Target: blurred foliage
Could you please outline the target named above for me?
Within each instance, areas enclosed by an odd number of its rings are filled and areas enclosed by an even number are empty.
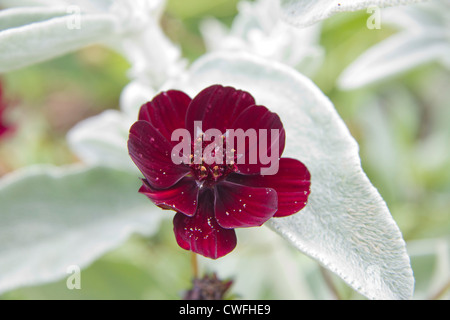
[[[128,81],[126,74],[128,63],[120,56],[103,48],[94,46],[66,56],[3,75],[5,89],[10,105],[8,109],[9,121],[17,124],[17,132],[13,138],[3,141],[0,147],[0,174],[16,168],[38,163],[53,163],[59,165],[73,162],[75,160],[66,145],[65,136],[68,130],[79,121],[99,113],[107,109],[118,109],[118,102],[121,91]]]
[[[427,64],[401,76],[367,88],[346,92],[340,91],[336,86],[336,79],[344,68],[369,47],[387,37],[396,31],[384,26],[381,30],[366,29],[366,12],[338,14],[324,22],[321,43],[326,51],[326,57],[322,67],[313,80],[332,101],[360,146],[362,166],[387,203],[404,236],[406,241],[449,237],[450,223],[449,215],[450,201],[450,126],[450,93],[447,88],[450,81],[450,74],[435,63]],[[76,161],[68,149],[65,140],[65,133],[79,121],[107,109],[117,109],[121,90],[127,82],[127,63],[115,53],[99,47],[92,47],[70,55],[2,76],[8,97],[12,102],[9,118],[19,126],[15,136],[0,144],[0,175],[19,167],[37,163],[65,164]],[[67,290],[64,280],[49,284],[16,290],[1,296],[6,299],[178,299],[181,291],[188,288],[191,274],[189,255],[175,244],[169,220],[157,235],[150,239],[135,237],[121,247],[103,257],[82,272],[82,290]],[[200,20],[211,15],[230,25],[235,14],[237,0],[189,0],[170,0],[161,23],[170,38],[181,46],[184,56],[192,61],[206,51],[198,28]],[[439,283],[440,256],[430,252],[411,257],[416,280],[416,297],[424,298],[440,289],[431,282]],[[314,298],[328,298],[333,296],[319,288],[328,287],[317,265],[308,277],[309,286]],[[331,276],[331,281],[336,287],[341,298],[362,298],[347,287],[337,277]],[[276,299],[269,287],[262,297]]]
[[[204,19],[208,17],[214,17],[220,20],[227,25],[231,25],[234,17],[237,13],[237,4],[240,0],[216,0],[212,1],[206,0],[195,0],[188,3],[184,0],[170,0],[167,5],[166,12],[162,20],[162,24],[168,36],[176,43],[180,44],[183,54],[188,60],[193,61],[199,56],[205,52],[205,48],[203,42],[199,29],[199,23]]]
[[[4,299],[127,299],[131,300],[142,299],[179,299],[183,291],[189,288],[192,273],[189,267],[189,254],[180,254],[180,250],[172,238],[171,225],[167,220],[161,231],[154,238],[146,239],[137,236],[133,237],[120,248],[106,255],[101,259],[95,262],[81,273],[81,290],[67,290],[66,279],[57,282],[34,287],[15,290],[4,295]]]
[[[360,146],[362,166],[372,182],[376,186],[386,202],[404,235],[405,240],[419,239],[423,237],[449,236],[450,226],[449,212],[450,202],[450,136],[448,126],[450,115],[450,95],[446,89],[450,80],[450,73],[435,62],[417,68],[395,79],[387,79],[383,83],[352,91],[340,91],[336,86],[336,78],[351,62],[368,48],[392,34],[395,31],[384,25],[380,30],[370,30],[364,27],[368,16],[365,12],[359,12],[339,15],[325,21],[321,41],[326,50],[326,57],[323,65],[317,76],[313,80],[332,101]]]

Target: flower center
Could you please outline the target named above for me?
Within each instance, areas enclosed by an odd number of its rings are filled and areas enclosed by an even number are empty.
[[[206,186],[212,186],[217,182],[226,178],[230,173],[237,172],[238,168],[236,163],[237,159],[235,149],[227,150],[226,145],[226,140],[225,136],[221,135],[221,141],[207,142],[202,139],[203,135],[202,133],[201,136],[192,143],[192,152],[190,156],[190,167],[194,175],[198,181],[206,183]]]

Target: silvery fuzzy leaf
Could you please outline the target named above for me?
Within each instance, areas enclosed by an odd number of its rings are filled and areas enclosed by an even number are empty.
[[[111,43],[112,47],[122,54],[130,62],[132,67],[129,72],[130,78],[144,81],[154,88],[159,88],[168,79],[180,76],[185,72],[186,63],[181,57],[181,50],[167,38],[159,26],[157,21],[150,19],[142,26],[141,30],[135,30],[120,39]]]
[[[138,193],[140,182],[136,175],[101,167],[87,168],[40,166],[21,170],[4,177],[0,181],[0,232],[2,240],[0,244],[0,293],[20,287],[53,281],[68,276],[68,267],[74,265],[83,268],[106,252],[116,247],[134,233],[152,235],[158,228],[161,217],[161,210],[151,206],[146,198]]]
[[[338,79],[338,84],[341,89],[346,90],[354,89],[379,82],[407,71],[419,65],[432,61],[438,60],[450,55],[450,42],[447,41],[444,34],[423,32],[417,33],[401,32],[387,39],[372,47],[364,53],[345,69]]]
[[[449,66],[448,61],[450,54],[450,3],[446,1],[435,1],[427,3],[419,4],[402,8],[390,8],[383,13],[383,22],[392,25],[402,28],[403,30],[370,48],[359,57],[343,71],[338,80],[339,87],[344,90],[354,89],[379,82],[385,79],[399,75],[416,67],[432,61],[439,61],[445,66]]]
[[[115,110],[108,110],[98,115],[87,119],[80,122],[71,129],[67,135],[67,139],[69,146],[76,156],[84,163],[90,165],[102,165],[128,171],[138,176],[139,171],[131,160],[128,154],[127,142],[129,130],[135,119],[127,118],[126,114]]]
[[[306,208],[291,217],[272,219],[269,223],[271,227],[301,251],[315,259],[327,268],[339,276],[357,291],[371,299],[407,299],[412,297],[414,282],[409,260],[401,233],[382,198],[370,182],[361,167],[357,144],[331,103],[311,81],[289,67],[275,62],[249,55],[214,54],[203,57],[194,64],[186,82],[168,86],[186,90],[193,96],[207,86],[217,83],[228,85],[250,92],[255,98],[258,104],[264,105],[279,115],[286,131],[286,148],[283,156],[296,158],[305,163],[312,175],[311,193]]]
[[[335,0],[280,0],[283,11],[283,16],[286,21],[298,27],[305,27],[313,24],[317,22],[328,18],[337,13],[344,12],[359,11],[374,6],[381,8],[386,7],[422,2],[428,0],[349,0],[345,1]]]
[[[3,7],[7,8],[14,7],[19,7],[38,6],[54,6],[60,4],[65,4],[65,0],[12,0],[0,0],[0,6]]]
[[[444,26],[449,23],[450,11],[450,3],[446,0],[434,0],[407,6],[395,7],[384,9],[382,13],[382,23],[394,26],[405,31],[429,29],[442,30],[446,29]]]
[[[269,0],[259,0],[254,2],[244,1],[238,3],[239,12],[229,30],[218,20],[211,18],[204,20],[201,25],[201,30],[208,51],[221,51],[244,52],[255,54],[267,58],[277,60],[295,68],[305,74],[310,75],[315,73],[323,59],[324,52],[319,43],[321,25],[317,24],[308,28],[300,29],[285,23],[280,17],[280,7],[277,1]]]
[[[131,64],[130,76],[134,78],[143,78],[157,87],[169,77],[181,74],[185,68],[185,62],[181,60],[180,50],[172,44],[162,31],[158,21],[165,4],[165,0],[98,0],[94,1],[82,0],[54,1],[20,1],[14,4],[7,1],[6,5],[19,7],[6,10],[3,15],[3,27],[0,19],[0,73],[13,70],[50,59],[82,48],[92,44],[103,44],[113,48],[125,56]],[[22,7],[26,3],[31,7]]]
[[[30,7],[28,8],[14,8],[2,10],[0,12],[0,32],[7,29],[19,27],[27,24],[41,22],[52,18],[64,16],[68,14],[66,7]]]
[[[106,11],[116,2],[120,2],[125,0],[0,0],[0,6],[7,8],[18,7],[63,7],[67,8],[70,6],[77,6],[81,8],[83,12],[95,12]],[[144,1],[146,0],[139,0]]]
[[[439,29],[445,31],[445,25],[450,23],[450,2],[446,0],[434,0],[430,1],[426,1],[423,3],[419,3],[412,5],[401,7],[386,8],[382,13],[383,23],[388,23],[389,25],[393,25],[404,30],[419,29]]]
[[[87,14],[78,16],[70,15],[55,18],[44,21],[10,29],[4,30],[0,32],[0,72],[5,72],[24,67],[56,57],[95,43],[105,40],[115,32],[117,20],[109,14]]]
[[[125,113],[128,118],[134,121],[138,120],[138,115],[140,107],[145,103],[152,100],[156,95],[157,93],[150,85],[138,80],[133,80],[123,89],[120,98],[120,107],[122,112]]]

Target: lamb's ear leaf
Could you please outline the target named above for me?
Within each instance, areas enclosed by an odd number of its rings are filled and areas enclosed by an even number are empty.
[[[0,31],[2,31],[27,25],[32,23],[36,23],[40,22],[54,18],[63,16],[68,15],[67,8],[61,7],[26,7],[24,8],[15,8],[5,9],[0,11]]]
[[[3,177],[0,181],[0,232],[2,241],[0,243],[0,293],[24,286],[29,286],[56,280],[68,276],[68,267],[74,265],[83,268],[108,251],[123,243],[133,232],[150,235],[157,231],[161,217],[161,210],[152,204],[144,197],[138,193],[140,182],[136,175],[102,167],[92,167],[88,168],[70,167],[37,166],[23,169]]]
[[[344,12],[358,11],[372,7],[376,7],[380,8],[413,3],[424,2],[428,0],[354,0],[350,1],[328,0],[280,0],[283,11],[283,18],[289,23],[301,27],[305,27],[330,17],[337,13]]]
[[[0,31],[0,72],[5,72],[21,68],[66,54],[92,44],[101,42],[108,39],[116,30],[117,20],[113,15],[107,14],[82,14],[78,15],[72,14],[53,18],[34,23],[18,26]],[[14,21],[4,22],[9,25],[14,25]]]
[[[362,87],[382,81],[410,70],[417,66],[433,61],[437,61],[446,57],[450,56],[450,43],[445,39],[444,34],[417,33],[401,32],[375,45],[365,52],[350,65],[346,68],[339,78],[338,83],[340,88],[346,90],[356,89]]]
[[[84,163],[90,165],[98,165],[107,166],[131,172],[139,176],[139,171],[128,154],[127,143],[130,127],[134,122],[128,118],[125,113],[114,110],[107,110],[100,114],[82,121],[77,124],[68,132],[67,139],[69,146],[74,154]]]

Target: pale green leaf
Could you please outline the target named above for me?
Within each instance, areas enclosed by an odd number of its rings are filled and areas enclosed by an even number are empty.
[[[447,67],[450,54],[450,39],[448,31],[450,26],[450,3],[446,1],[435,1],[404,7],[390,8],[382,12],[382,24],[393,25],[403,30],[402,31],[371,47],[346,68],[337,81],[340,88],[346,90],[354,89],[383,81],[388,78],[400,75],[414,68],[432,61],[442,62]]]
[[[127,118],[126,114],[115,110],[108,110],[99,115],[82,121],[69,131],[67,138],[69,146],[74,153],[85,163],[91,165],[103,165],[125,170],[137,175],[139,171],[132,161],[128,154],[127,143],[129,130],[131,126],[136,119]]]
[[[238,12],[229,31],[220,21],[212,18],[202,21],[200,27],[208,51],[222,51],[245,52],[282,62],[297,69],[304,74],[311,75],[315,73],[322,62],[324,53],[319,43],[321,25],[317,24],[308,28],[300,29],[286,23],[280,18],[280,7],[276,0],[258,0],[254,2],[243,1],[238,4]]]
[[[143,104],[152,100],[156,96],[157,92],[149,85],[139,80],[133,80],[124,88],[121,94],[120,99],[120,107],[122,112],[125,113],[128,118],[134,120],[132,122],[137,121],[140,108]]]
[[[370,7],[375,6],[380,8],[422,2],[428,0],[343,0],[280,0],[283,10],[283,16],[286,21],[296,26],[303,27],[311,25],[317,22],[328,18],[337,13],[356,11],[366,9]]]
[[[54,58],[89,45],[107,40],[115,31],[116,27],[116,19],[112,16],[108,14],[90,14],[81,16],[69,15],[55,18],[44,21],[6,30],[0,32],[0,72],[4,72],[9,71]]]
[[[370,48],[345,69],[338,80],[338,84],[340,88],[348,90],[357,88],[382,81],[410,70],[418,66],[432,61],[436,61],[450,55],[450,43],[445,39],[445,35],[440,33],[435,34],[422,32],[418,33],[402,32],[391,37]]]
[[[59,7],[31,7],[27,8],[13,8],[0,11],[0,31],[12,28],[23,26],[31,23],[35,23],[40,22],[57,17],[60,17],[68,14],[67,9]]]
[[[37,6],[52,6],[64,4],[66,2],[63,0],[0,0],[0,5],[3,7],[18,7]]]
[[[138,176],[105,168],[85,168],[40,166],[24,169],[0,179],[0,293],[19,287],[52,281],[67,276],[67,268],[73,264],[83,268],[101,255],[125,241],[132,233],[151,234],[157,230],[161,216],[161,210],[152,205],[146,198],[138,193],[140,183]]]

